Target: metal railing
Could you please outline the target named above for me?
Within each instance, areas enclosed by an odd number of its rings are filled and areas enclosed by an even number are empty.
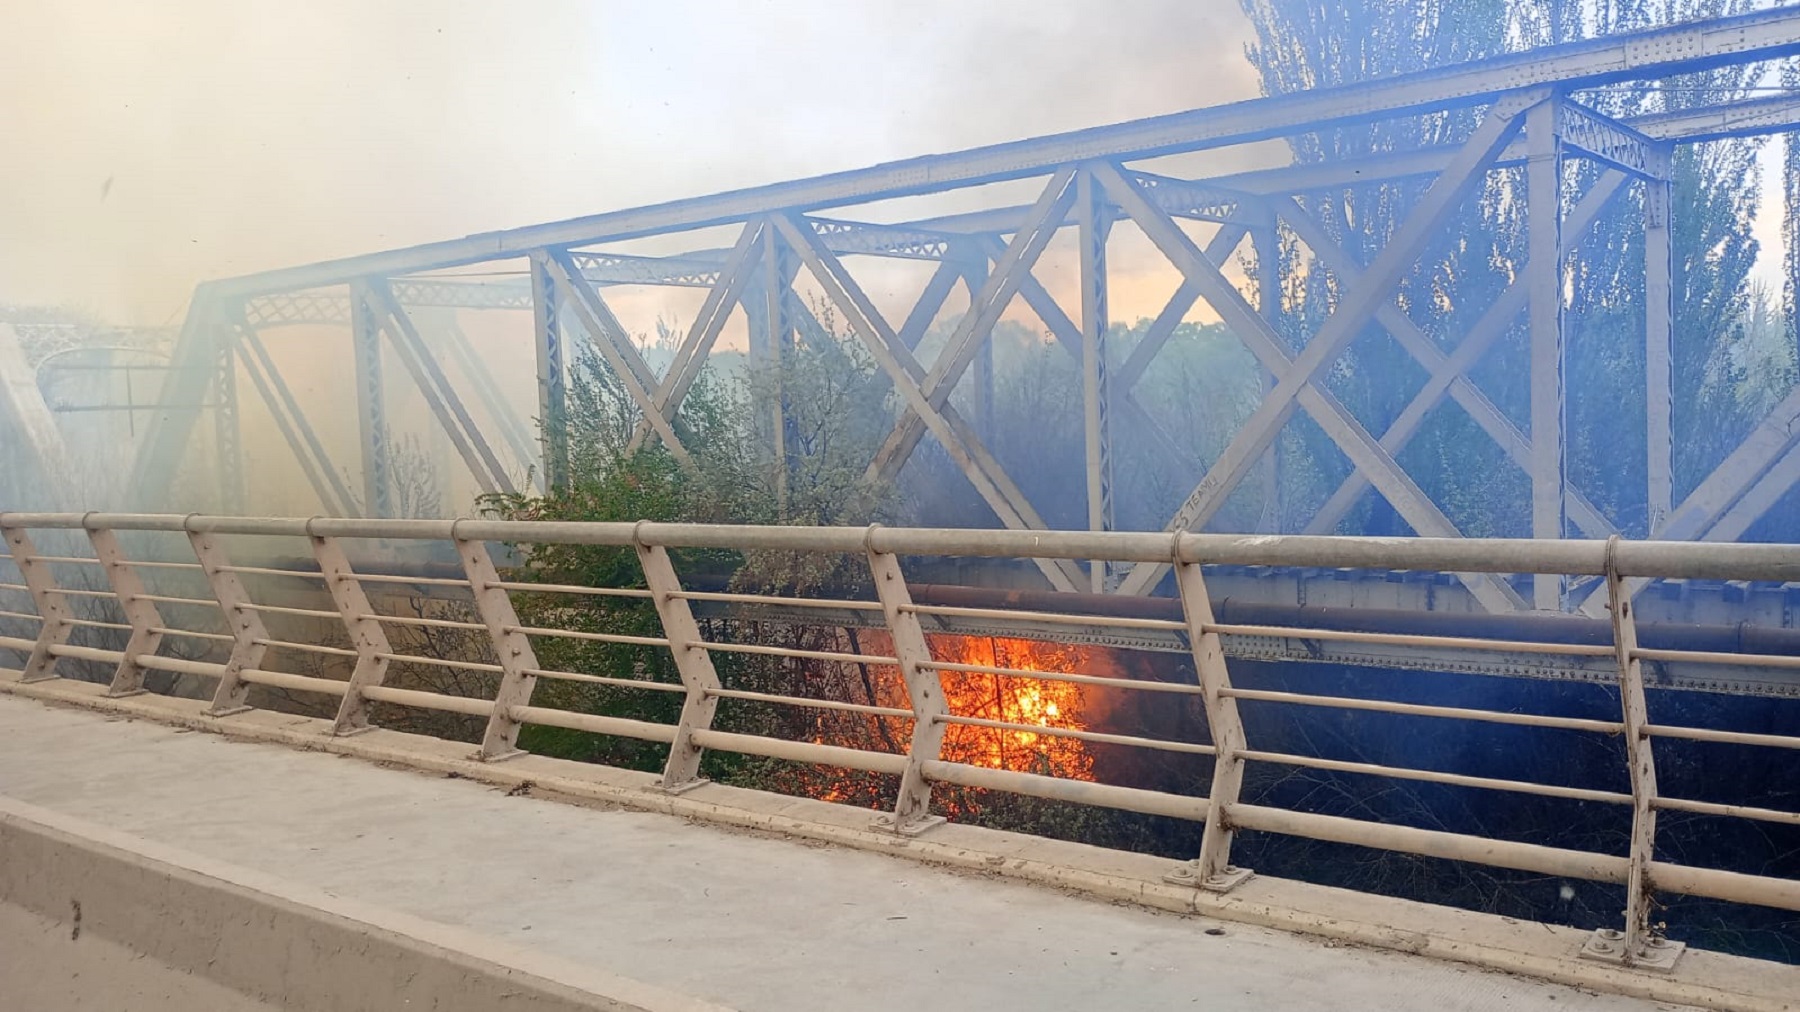
[[[0,583],[0,621],[40,623],[35,638],[0,636],[0,647],[24,654],[20,681],[52,679],[62,658],[114,665],[109,694],[140,693],[147,670],[215,679],[210,713],[222,718],[246,710],[251,685],[335,699],[334,734],[367,729],[371,702],[465,715],[486,721],[478,755],[494,762],[517,754],[521,726],[532,724],[669,745],[660,786],[676,792],[696,783],[705,749],[898,776],[897,804],[876,821],[891,832],[918,833],[933,826],[932,785],[947,784],[1188,820],[1203,825],[1199,854],[1170,877],[1198,888],[1227,891],[1249,874],[1231,864],[1233,833],[1252,830],[1625,886],[1628,906],[1622,931],[1600,931],[1585,954],[1640,966],[1667,966],[1680,950],[1652,925],[1653,890],[1800,911],[1800,880],[1688,866],[1656,859],[1656,815],[1671,810],[1800,827],[1800,813],[1666,796],[1657,789],[1655,743],[1659,738],[1800,750],[1800,736],[1656,724],[1647,711],[1643,661],[1674,661],[1798,668],[1800,656],[1640,648],[1631,604],[1633,588],[1653,578],[1800,582],[1800,546],[1608,541],[1244,537],[1223,535],[769,527],[664,524],[243,518],[163,515],[0,513],[0,528],[20,581]],[[1217,623],[1201,568],[1208,563],[1601,577],[1611,603],[1611,645]],[[1614,658],[1620,707],[1616,719],[1595,719],[1245,688],[1234,685],[1220,642],[1228,635]],[[1237,709],[1240,701],[1512,725],[1623,737],[1630,791],[1610,791],[1333,759],[1254,747]],[[1613,855],[1245,803],[1239,796],[1248,762],[1610,804],[1630,812],[1629,854]],[[1167,563],[1173,566],[1181,620],[918,604],[908,589],[899,559],[920,555]],[[1184,637],[1193,659],[1191,683],[950,661],[935,656],[920,616],[952,616],[1154,630]],[[1200,700],[1211,740],[1196,742],[994,719],[955,712],[944,692],[947,672],[1033,679]],[[1006,769],[945,758],[945,733],[959,725],[1212,758],[1210,790],[1197,796]],[[669,557],[671,548],[861,556],[869,568],[875,600],[828,600],[686,589]],[[849,610],[878,618],[892,643],[892,653],[807,649],[708,639],[689,602]],[[723,652],[897,669],[905,688],[905,706],[728,688],[713,667]],[[713,717],[724,699],[845,712],[911,724],[905,747],[893,752],[717,729]],[[502,577],[487,544],[612,546],[634,550],[643,573],[642,589],[538,583]],[[516,592],[650,601],[662,634],[527,626],[514,609]],[[553,670],[539,664],[533,644],[550,637],[669,650],[680,685],[610,672]],[[679,719],[663,723],[534,705],[540,678],[681,695]],[[461,579],[401,577],[354,570],[344,539],[450,543],[463,569]],[[467,590],[477,621],[384,615],[372,605],[364,586],[395,583]],[[388,627],[411,625],[485,637],[496,660],[490,663],[402,653],[389,642]],[[491,699],[389,686],[389,668],[402,662],[471,671],[492,680]],[[317,571],[233,564],[224,541],[234,536],[305,540]],[[244,578],[308,581],[330,596],[332,611],[253,600]],[[265,627],[266,614],[341,622],[349,648],[277,639]],[[126,557],[121,532],[183,535],[194,559]],[[307,652],[351,665],[347,679],[327,678],[265,666],[274,650]],[[31,535],[49,530],[87,539],[92,556],[39,552]],[[165,656],[161,645],[180,637],[230,650],[217,662]],[[206,595],[149,592],[145,572],[203,581]],[[114,600],[124,623],[77,617],[70,604],[90,597]],[[164,617],[164,609],[224,618],[225,632],[208,632]],[[73,645],[70,636],[83,627],[127,638],[118,648]],[[108,589],[75,586],[68,573],[97,571]]]

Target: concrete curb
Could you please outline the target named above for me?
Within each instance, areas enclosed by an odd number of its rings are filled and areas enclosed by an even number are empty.
[[[1761,1012],[1800,1012],[1800,967],[1695,950],[1685,953],[1674,973],[1632,970],[1575,958],[1588,932],[1259,875],[1225,896],[1167,883],[1161,877],[1178,865],[1170,860],[954,824],[941,826],[922,837],[904,838],[870,828],[871,813],[830,803],[711,784],[675,796],[657,790],[651,774],[528,755],[497,764],[475,761],[469,745],[383,729],[342,739],[329,735],[330,721],[261,710],[217,719],[203,714],[206,702],[150,695],[109,699],[104,685],[61,680],[22,684],[0,678],[0,692],[150,720],[242,740],[285,744],[570,800],[673,815],[703,822],[836,844],[951,868],[1053,886],[1095,898],[1303,933],[1340,943],[1418,954],[1567,985],[1656,1001]]]
[[[246,995],[292,1007],[377,1011],[400,1007],[508,1009],[530,1012],[727,1012],[722,1007],[457,928],[339,897],[0,796],[0,904],[9,904],[68,925],[74,940],[89,932],[179,971],[200,975]]]

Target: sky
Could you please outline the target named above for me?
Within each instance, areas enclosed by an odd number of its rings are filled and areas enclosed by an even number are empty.
[[[196,281],[549,220],[1255,96],[1255,80],[1242,55],[1249,28],[1231,0],[1109,0],[1102,2],[811,0],[618,2],[417,0],[177,0],[173,2],[0,0],[0,123],[9,157],[0,160],[0,302],[69,306],[121,324],[176,323]]]

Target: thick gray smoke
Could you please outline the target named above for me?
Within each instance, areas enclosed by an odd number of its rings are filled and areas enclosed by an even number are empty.
[[[905,4],[795,0],[726,6],[698,0],[652,4],[550,0],[530,5],[410,0],[392,3],[196,0],[148,5],[119,0],[73,5],[0,0],[0,113],[12,157],[0,164],[0,303],[73,305],[117,323],[160,325],[176,320],[195,281],[850,167],[901,157],[1248,97],[1255,83],[1239,52],[1247,33],[1235,4],[1164,0],[1047,3],[928,0]]]

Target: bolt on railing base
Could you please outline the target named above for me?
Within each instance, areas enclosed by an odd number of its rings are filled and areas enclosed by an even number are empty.
[[[652,788],[658,792],[674,796],[681,795],[701,786],[711,783],[710,779],[703,777],[697,777],[675,784],[668,784],[658,783]]]
[[[1671,971],[1679,957],[1686,948],[1686,943],[1676,942],[1661,938],[1648,939],[1635,953],[1627,953],[1624,931],[1603,928],[1595,931],[1579,952],[1581,958],[1650,970]]]
[[[1254,876],[1254,871],[1248,868],[1228,867],[1221,873],[1203,879],[1199,876],[1196,862],[1189,862],[1178,867],[1164,876],[1164,881],[1174,885],[1189,886],[1217,893],[1227,893]]]
[[[945,817],[933,815],[924,816],[897,823],[895,817],[891,812],[875,816],[871,824],[874,829],[907,837],[916,837],[946,822]]]
[[[203,711],[204,715],[213,718],[221,718],[235,715],[253,710],[255,708],[246,704],[218,709],[210,709]]]

